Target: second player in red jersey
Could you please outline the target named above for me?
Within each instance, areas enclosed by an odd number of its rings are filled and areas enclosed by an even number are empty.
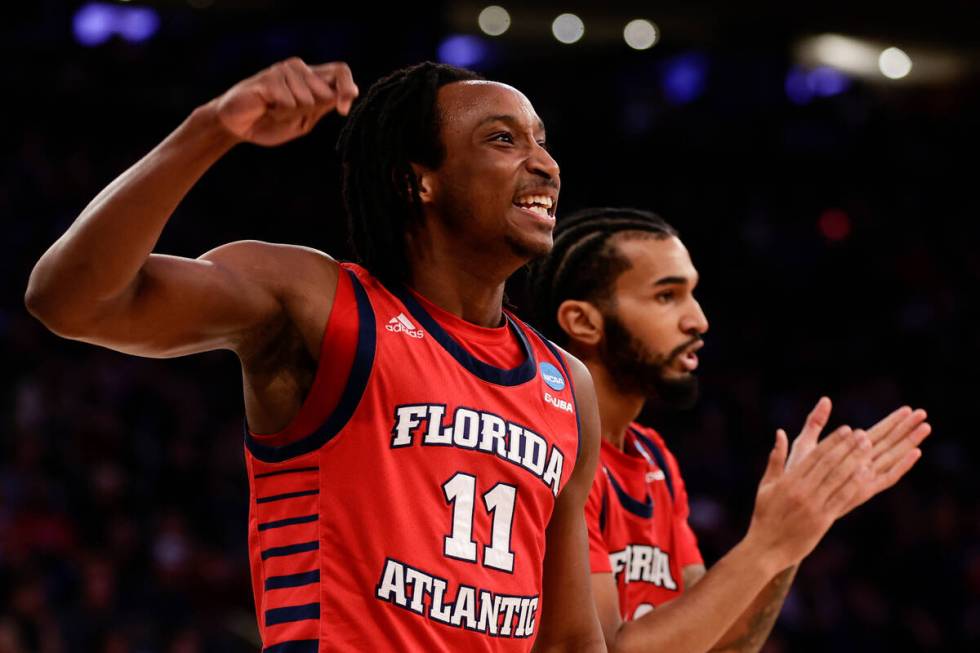
[[[691,565],[704,565],[695,535],[688,523],[688,497],[677,462],[657,432],[634,423],[628,427],[622,450],[606,440],[602,442],[599,467],[586,506],[586,520],[589,531],[590,563],[592,572],[612,574],[619,597],[619,611],[624,620],[634,619],[675,598],[683,591],[683,570]]]
[[[790,451],[785,431],[779,431],[757,494],[755,507],[747,535],[709,570],[705,569],[687,521],[687,496],[678,466],[658,434],[634,423],[648,397],[654,396],[680,407],[692,406],[697,396],[697,354],[709,324],[694,294],[699,276],[675,230],[655,215],[631,209],[592,209],[567,217],[558,226],[554,251],[536,268],[532,285],[538,319],[545,330],[586,362],[593,376],[600,409],[603,440],[599,467],[586,508],[591,554],[593,595],[608,647],[615,651],[759,651],[770,631],[797,567],[835,520],[898,480],[919,458],[918,444],[930,433],[924,412],[901,407],[866,432],[843,427],[817,442],[830,414],[830,400],[821,398]]]

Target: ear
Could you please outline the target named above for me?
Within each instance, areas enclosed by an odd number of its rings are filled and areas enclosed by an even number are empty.
[[[418,189],[420,201],[425,204],[433,202],[433,196],[435,180],[431,170],[419,164],[414,163],[410,163],[416,182]]]
[[[557,316],[558,324],[571,340],[581,345],[594,346],[600,342],[604,334],[604,323],[602,314],[596,306],[589,302],[580,300],[566,300],[558,307]]]

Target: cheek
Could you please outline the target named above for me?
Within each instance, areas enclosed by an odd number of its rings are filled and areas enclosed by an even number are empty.
[[[636,310],[632,315],[624,316],[624,324],[633,336],[650,352],[656,355],[666,355],[675,344],[676,334],[670,326],[670,320],[652,307],[647,305],[641,310]]]

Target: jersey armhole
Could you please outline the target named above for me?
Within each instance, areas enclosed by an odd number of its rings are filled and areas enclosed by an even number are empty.
[[[350,418],[361,397],[373,364],[375,349],[375,317],[365,290],[352,271],[341,266],[335,297],[320,346],[320,355],[313,383],[299,411],[290,424],[277,433],[265,435],[253,434],[246,425],[245,432],[246,446],[255,457],[266,462],[280,462],[314,450],[333,438]]]
[[[664,454],[660,447],[650,438],[643,434],[637,429],[633,428],[633,432],[650,451],[663,474],[672,502],[675,498],[675,494],[672,471]]]

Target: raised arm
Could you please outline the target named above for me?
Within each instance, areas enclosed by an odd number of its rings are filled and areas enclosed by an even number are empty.
[[[316,268],[323,275],[336,277],[335,266],[307,250],[256,243],[232,243],[195,259],[151,254],[168,219],[192,186],[222,156],[239,141],[274,146],[307,133],[324,114],[335,108],[345,115],[358,91],[345,64],[334,63],[311,67],[296,58],[275,65],[242,82],[196,110],[160,144],[98,194],[68,229],[41,257],[31,275],[24,302],[32,313],[57,334],[134,354],[158,357],[173,356],[217,348],[239,349],[281,317],[289,294],[284,287],[299,271]]]
[[[581,428],[581,443],[579,455],[571,478],[560,494],[546,533],[547,538],[541,616],[534,652],[589,652],[606,650],[590,592],[588,550],[584,508],[598,460],[600,439],[599,416],[592,379],[585,365],[566,353],[570,374],[573,380]]]

